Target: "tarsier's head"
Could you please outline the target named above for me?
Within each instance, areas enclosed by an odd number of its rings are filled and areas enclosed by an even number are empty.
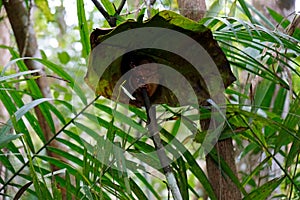
[[[121,66],[121,70],[122,74],[128,73],[129,71],[130,75],[127,81],[127,86],[128,86],[130,90],[135,90],[135,94],[133,94],[133,96],[137,96],[139,92],[140,88],[145,87],[150,98],[153,95],[157,89],[159,81],[159,77],[158,66],[154,59],[149,56],[135,52],[129,52],[123,56]]]

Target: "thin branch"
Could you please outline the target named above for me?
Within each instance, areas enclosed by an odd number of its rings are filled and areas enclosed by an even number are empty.
[[[111,27],[115,27],[116,25],[116,21],[115,17],[111,17],[106,11],[100,3],[96,0],[92,0],[92,1],[96,7],[104,17],[107,21]]]
[[[110,16],[108,14],[102,6],[97,0],[92,0],[92,1],[96,7],[105,18],[107,20],[109,20]]]
[[[117,14],[119,15],[121,12],[126,2],[126,0],[122,0],[117,10],[116,11]]]
[[[152,138],[161,166],[166,177],[167,181],[172,193],[175,200],[182,200],[182,197],[178,186],[172,169],[170,165],[170,160],[167,156],[163,145],[159,134],[158,125],[156,117],[156,110],[155,106],[151,106],[150,100],[148,94],[147,89],[146,87],[142,87],[142,93],[147,114],[147,127],[151,138]]]

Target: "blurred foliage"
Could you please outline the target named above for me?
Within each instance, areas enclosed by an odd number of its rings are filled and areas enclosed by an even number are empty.
[[[160,170],[155,170],[160,163],[155,154],[151,154],[154,148],[146,135],[145,123],[146,115],[143,109],[116,104],[104,98],[95,98],[93,93],[83,81],[87,68],[87,58],[89,51],[88,37],[94,28],[108,26],[91,2],[78,0],[72,3],[57,2],[39,5],[35,13],[34,23],[43,58],[30,58],[45,65],[54,99],[45,99],[34,81],[36,77],[33,71],[28,70],[16,50],[16,46],[0,46],[10,51],[11,61],[5,66],[0,66],[0,99],[10,118],[0,122],[0,162],[6,171],[0,179],[0,194],[12,197],[20,195],[24,199],[61,199],[61,188],[67,188],[66,198],[89,199],[144,199],[149,198],[164,199],[168,197],[168,190]],[[223,161],[219,162],[224,171],[240,189],[245,199],[264,199],[269,198],[300,199],[299,151],[300,145],[300,86],[300,63],[299,28],[291,35],[286,34],[286,29],[291,22],[269,9],[272,18],[282,26],[281,30],[246,1],[238,0],[232,2],[212,1],[206,17],[200,23],[210,28],[229,61],[237,80],[226,92],[227,99],[226,112],[227,124],[219,140],[230,137],[234,139],[237,156],[236,161],[239,171],[239,179],[237,179]],[[205,166],[199,144],[193,142],[192,132],[199,122],[191,107],[177,108],[162,106],[158,108],[163,142],[169,144],[167,150],[170,158],[178,158],[172,163],[181,191],[185,198],[196,198],[203,199],[207,195],[213,200],[215,196],[205,173]],[[64,148],[50,147],[44,136],[33,110],[34,106],[39,106],[53,131],[53,139],[58,141]],[[130,18],[137,18],[146,6],[141,0],[138,5],[129,0],[120,15],[119,21]],[[154,12],[165,9],[177,11],[176,1],[168,0],[156,1],[153,7]],[[120,1],[102,1],[111,15],[113,6],[118,6]],[[68,163],[46,155],[45,149],[68,159]],[[65,7],[65,16],[55,17],[55,7]],[[59,130],[54,130],[53,116],[59,119]],[[58,28],[64,19],[66,23],[65,33]],[[49,164],[56,166],[60,170],[52,171]],[[182,120],[185,115],[195,120],[191,121]]]

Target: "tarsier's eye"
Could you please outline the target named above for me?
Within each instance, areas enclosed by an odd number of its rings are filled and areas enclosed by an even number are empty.
[[[154,66],[157,64],[155,63],[153,63],[149,65],[140,65],[133,69],[133,72],[128,81],[129,81],[129,85],[131,88],[135,88],[146,87],[148,94],[151,97],[155,92],[158,86],[159,78],[158,68]],[[148,70],[151,66],[152,70]]]

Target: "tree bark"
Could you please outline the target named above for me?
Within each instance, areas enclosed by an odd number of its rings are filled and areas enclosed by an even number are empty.
[[[208,154],[206,157],[206,164],[207,168],[208,176],[218,200],[238,200],[242,199],[241,194],[238,188],[225,173],[221,171],[221,169],[220,164],[215,162],[212,157]],[[230,138],[231,139],[227,139],[220,141],[219,140],[215,146],[215,147],[219,155],[218,156],[224,160],[231,169],[235,175],[236,176],[238,175],[237,174],[235,162],[235,157],[233,148],[232,139]]]
[[[12,28],[14,33],[18,48],[19,49],[20,57],[41,57],[38,47],[32,20],[28,18],[29,14],[25,6],[25,2],[18,0],[12,0],[8,1],[3,2]],[[50,91],[47,79],[43,76],[45,75],[44,68],[41,64],[32,60],[24,60],[25,63],[28,69],[33,70],[40,69],[39,75],[41,75],[41,78],[37,79],[37,83],[44,97],[50,97]]]
[[[180,13],[181,14],[186,17],[196,21],[198,21],[203,18],[207,10],[205,0],[177,0]]]
[[[294,16],[292,13],[295,11],[295,0],[286,0],[266,1],[256,0],[252,0],[252,2],[253,6],[261,12],[270,20],[275,24],[277,24],[270,15],[267,8],[270,8],[274,10],[283,16],[287,18],[288,18],[291,22]]]
[[[213,160],[213,158],[208,154],[206,157],[206,165],[208,176],[218,200],[241,200],[241,194],[239,190],[235,184],[221,171],[221,166]],[[182,15],[195,21],[199,21],[204,16],[206,11],[206,7],[205,0],[178,0],[178,4],[180,12]],[[223,159],[228,165],[237,177],[237,172],[235,162],[234,150],[231,138],[220,141],[219,140],[215,146],[219,157]],[[209,125],[209,120],[201,120],[200,123],[203,130],[207,130]]]
[[[2,11],[0,8],[0,14],[1,12],[0,19],[0,45],[9,46],[10,42],[9,26],[9,22],[8,21],[5,17],[6,14],[4,9],[2,7]],[[0,65],[1,67],[6,65],[9,62],[10,58],[10,54],[9,50],[2,48],[0,48]],[[9,115],[2,103],[0,100],[0,122],[5,122],[9,117]],[[0,125],[1,127],[1,123]]]
[[[29,8],[26,8],[25,1],[17,0],[10,0],[8,1],[3,1],[3,3],[15,37],[19,51],[21,57],[32,57],[41,58],[40,52],[38,48],[38,45],[32,19],[31,20],[32,12],[31,14],[32,8],[31,1],[29,1],[30,5]],[[49,84],[45,75],[44,66],[37,62],[32,60],[25,60],[24,62],[29,70],[33,70],[40,69],[39,76],[41,77],[36,80],[37,84],[44,98],[45,97],[51,97]],[[39,107],[35,107],[35,113],[47,141],[51,139],[54,134],[41,111]],[[67,160],[62,157],[55,154],[50,151],[46,151],[48,155],[67,162]],[[49,145],[58,148],[62,148],[60,144],[55,140]],[[58,119],[52,116],[53,121],[56,126],[58,125]],[[60,169],[55,166],[51,165],[53,171]],[[63,194],[66,193],[62,189]]]
[[[2,45],[9,46],[10,42],[9,23],[6,17],[5,16],[6,14],[4,8],[3,8],[1,9],[0,10],[0,45]],[[10,58],[10,52],[6,49],[4,49],[0,48],[0,67],[4,66],[9,62]],[[6,109],[2,102],[0,100],[0,128],[9,118],[9,114]],[[2,179],[2,180],[6,180],[7,170],[4,165],[0,161],[0,175]],[[7,148],[2,148],[0,152],[4,154],[7,153]],[[4,195],[0,196],[0,200],[5,199]],[[2,194],[6,194],[6,190],[4,190]]]

